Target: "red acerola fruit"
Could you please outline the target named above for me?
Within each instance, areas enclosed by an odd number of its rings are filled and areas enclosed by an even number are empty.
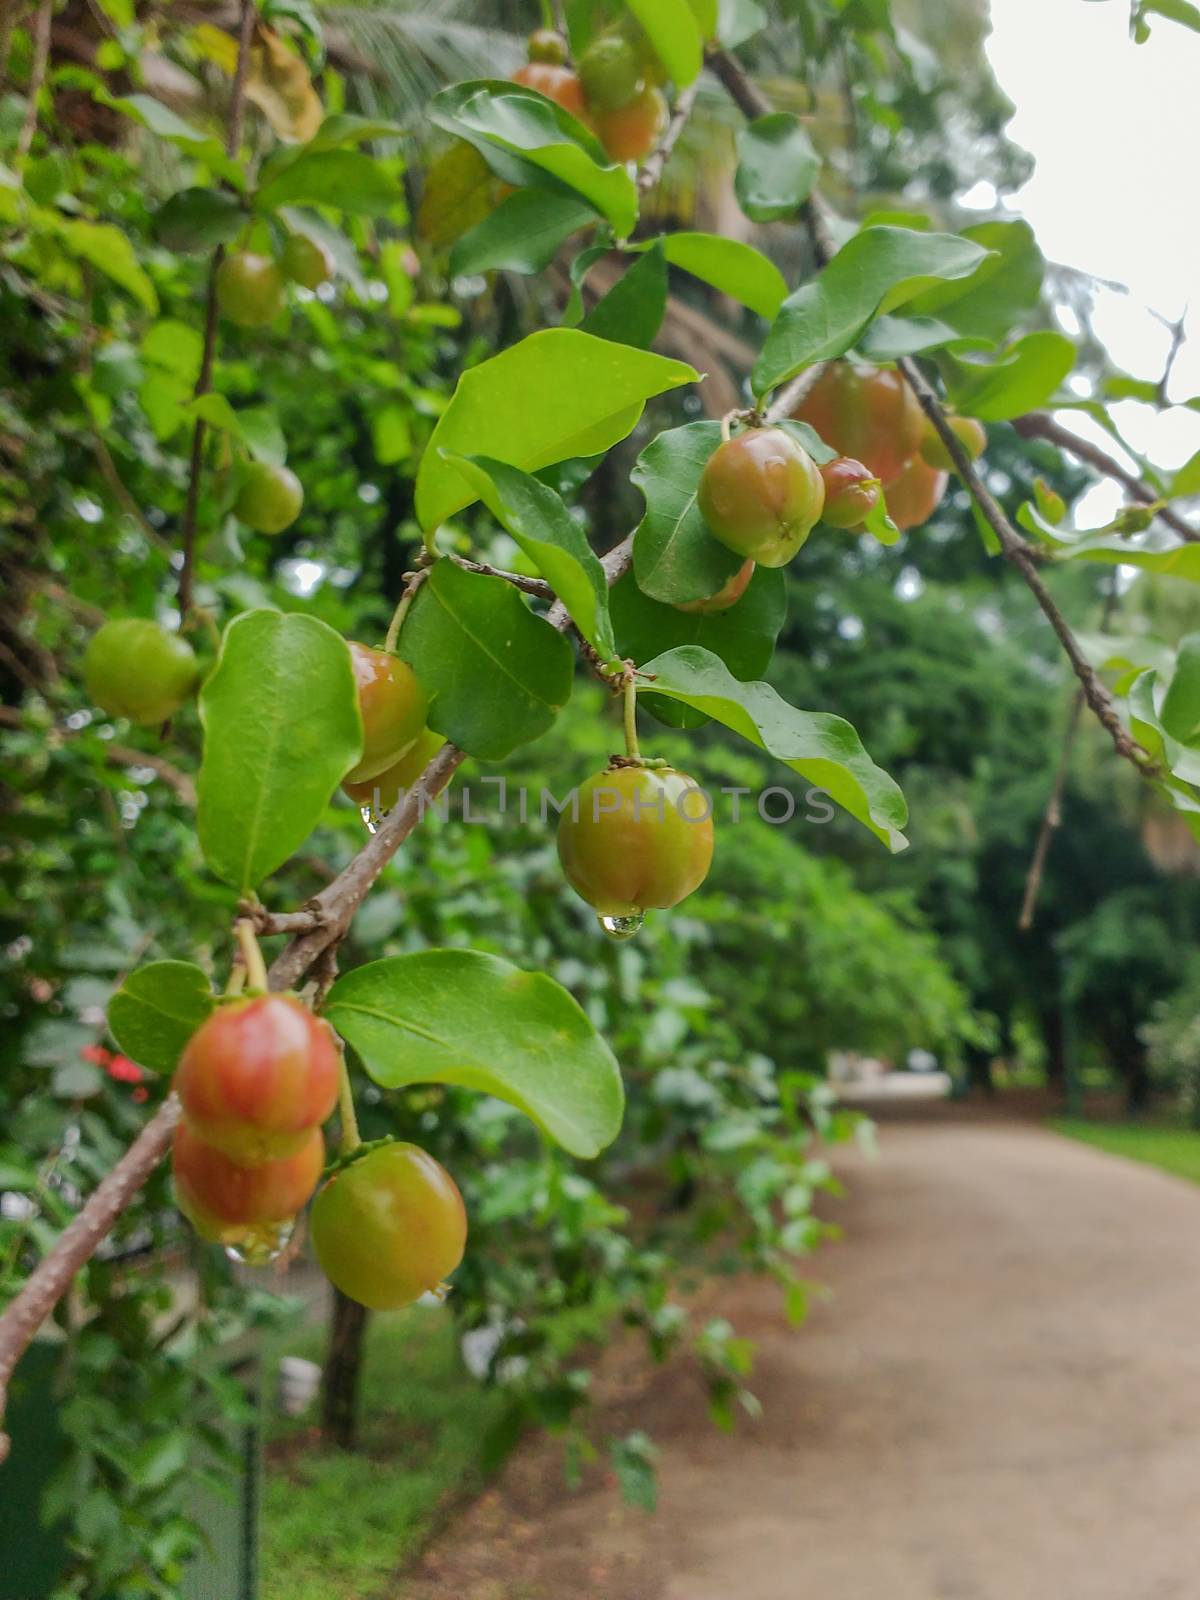
[[[825,502],[821,519],[828,525],[843,530],[859,530],[863,521],[877,506],[881,497],[880,481],[863,463],[844,457],[837,457],[818,468],[825,486]]]
[[[344,782],[358,783],[377,776],[400,760],[424,731],[429,707],[428,697],[408,664],[392,653],[348,641],[357,686],[365,739],[361,758],[346,776]]]
[[[320,1129],[311,1129],[300,1149],[288,1157],[248,1166],[237,1163],[220,1150],[204,1141],[185,1119],[176,1129],[172,1150],[172,1165],[179,1207],[204,1237],[220,1243],[237,1243],[247,1225],[284,1221],[298,1214],[314,1192],[325,1164],[325,1144]]]
[[[813,427],[828,446],[844,456],[861,462],[886,486],[895,479],[919,449],[925,419],[913,392],[897,371],[839,361],[828,365],[792,415]]]

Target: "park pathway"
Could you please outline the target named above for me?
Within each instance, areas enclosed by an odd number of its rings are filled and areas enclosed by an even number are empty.
[[[407,1600],[1197,1600],[1200,1574],[1200,1189],[1010,1118],[939,1107],[882,1122],[877,1162],[844,1161],[851,1192],[836,1210],[847,1237],[815,1258],[813,1270],[834,1292],[798,1334],[787,1329],[771,1285],[743,1279],[721,1284],[710,1305],[758,1341],[754,1386],[765,1415],[724,1437],[707,1424],[699,1382],[683,1362],[647,1376],[639,1357],[611,1353],[600,1380],[602,1420],[617,1431],[644,1426],[660,1445],[661,1507],[656,1517],[623,1508],[611,1482],[600,1478],[574,1496],[563,1490],[555,1448],[535,1438],[520,1447],[495,1485],[447,1531],[394,1593]]]

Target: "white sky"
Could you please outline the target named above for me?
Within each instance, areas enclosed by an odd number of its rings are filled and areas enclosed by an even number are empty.
[[[1095,329],[1118,365],[1137,378],[1160,377],[1170,337],[1149,308],[1173,320],[1189,306],[1188,339],[1176,362],[1170,395],[1179,402],[1200,392],[1200,35],[1164,18],[1154,19],[1151,39],[1139,47],[1129,38],[1127,0],[991,0],[993,34],[986,47],[997,79],[1017,109],[1008,131],[1037,160],[1033,178],[1009,203],[1030,221],[1048,258],[1124,284],[1129,294],[1099,291],[1095,311]],[[1200,447],[1200,414],[1176,408],[1157,417],[1151,407],[1123,401],[1112,413],[1131,443],[1162,467],[1175,467]],[[1083,524],[1103,520],[1120,501],[1107,487],[1090,494],[1078,520]],[[1108,436],[1079,413],[1063,413],[1063,421],[1103,443]]]

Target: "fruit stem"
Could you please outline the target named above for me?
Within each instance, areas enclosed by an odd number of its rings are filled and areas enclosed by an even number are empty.
[[[341,1125],[340,1149],[343,1155],[348,1155],[361,1144],[361,1140],[348,1070],[346,1063],[344,1049],[339,1043],[339,1110]]]
[[[245,986],[247,974],[246,968],[240,957],[233,965],[224,992],[226,997],[235,997],[240,995]]]
[[[627,754],[632,761],[638,762],[642,760],[638,739],[636,721],[636,681],[633,671],[628,671],[624,681],[624,726]]]
[[[250,989],[266,993],[269,987],[266,967],[251,921],[242,919],[236,923],[236,934]]]
[[[385,640],[384,648],[387,653],[394,653],[402,625],[417,591],[424,580],[426,569],[422,569],[414,575],[410,575],[410,580],[401,596],[392,617]]]

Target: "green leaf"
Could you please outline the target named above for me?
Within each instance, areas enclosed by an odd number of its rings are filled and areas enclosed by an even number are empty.
[[[752,246],[741,241],[703,232],[680,232],[641,244],[637,248],[645,250],[660,246],[668,263],[684,270],[768,320],[775,317],[788,292],[786,280],[772,261]]]
[[[484,158],[473,145],[459,139],[437,155],[426,169],[423,193],[417,216],[418,233],[435,246],[444,246],[484,220],[495,208],[496,179]]]
[[[438,422],[420,465],[416,493],[417,518],[427,534],[476,499],[476,494],[441,454],[485,455],[532,472],[574,457],[600,454],[629,434],[639,421],[646,399],[698,378],[691,366],[575,330],[558,328],[539,332],[462,374],[447,408]]]
[[[377,160],[364,152],[339,148],[335,149],[310,149],[268,179],[255,196],[256,209],[269,212],[285,205],[327,205],[343,211],[368,215],[383,215],[404,198],[400,184]]]
[[[371,417],[372,436],[376,460],[382,465],[392,465],[407,458],[412,448],[412,434],[409,405],[399,402],[391,402],[373,410]]]
[[[640,590],[631,572],[616,584],[611,593],[612,614],[619,654],[636,662],[683,645],[697,645],[721,659],[738,680],[757,678],[767,669],[787,613],[787,582],[783,570],[757,567],[745,593],[735,605],[719,613],[707,615],[685,612],[650,598]],[[706,713],[645,691],[639,698],[658,719],[676,727],[696,727],[709,720]]]
[[[581,633],[607,663],[615,658],[616,648],[608,608],[608,584],[603,567],[560,496],[552,488],[516,468],[486,457],[455,457],[454,464],[560,598]]]
[[[245,173],[240,161],[227,157],[222,143],[216,136],[198,129],[157,100],[147,94],[136,94],[122,98],[114,97],[103,89],[97,89],[94,96],[97,100],[142,126],[204,164],[240,189],[245,188]]]
[[[1040,330],[1017,341],[997,360],[987,364],[947,357],[944,371],[949,399],[961,413],[986,421],[1005,421],[1046,404],[1075,364],[1076,350],[1071,341],[1060,333]]]
[[[716,37],[718,23],[718,0],[688,0],[703,38],[707,41]]]
[[[1139,0],[1135,16],[1135,36],[1139,43],[1144,42],[1150,31],[1144,20],[1147,15],[1159,15],[1174,21],[1195,32],[1200,32],[1200,8],[1189,0]]]
[[[704,37],[712,35],[702,33],[700,23],[688,0],[626,0],[627,7],[638,20],[661,62],[678,88],[686,88],[699,75],[703,62]]]
[[[132,295],[145,310],[153,315],[158,311],[158,297],[152,282],[138,261],[131,241],[120,229],[113,225],[74,220],[60,224],[58,231],[69,251],[104,272],[112,281]]]
[[[969,349],[994,349],[994,340],[962,334],[947,323],[933,317],[907,317],[879,316],[857,341],[856,350],[866,360],[878,364],[893,362],[906,356],[919,354],[942,348]]]
[[[432,566],[404,623],[396,649],[411,665],[430,696],[429,726],[472,755],[485,760],[501,760],[548,729],[571,694],[574,656],[566,640],[524,604],[515,589],[504,580],[463,570],[446,558]]]
[[[801,286],[783,304],[752,374],[755,395],[761,396],[816,362],[832,359],[851,348],[877,313],[892,311],[937,279],[967,277],[985,256],[981,246],[957,236],[882,226],[868,228],[853,237],[814,280]]]
[[[581,331],[606,339],[644,349],[649,348],[660,330],[666,309],[669,288],[665,254],[660,246],[652,245],[645,254],[628,267],[610,290],[597,303],[581,323]]]
[[[611,163],[595,136],[572,115],[537,92],[506,81],[474,80],[447,87],[434,96],[428,112],[434,122],[474,144],[500,179],[518,186],[550,179],[583,196],[623,237],[631,233],[638,217],[637,189],[624,167]]]
[[[1154,529],[1135,541],[1107,529],[1079,534],[1058,527],[1044,518],[1031,503],[1025,502],[1019,514],[1020,523],[1054,548],[1060,560],[1082,559],[1106,564],[1135,566],[1144,570],[1194,583],[1200,583],[1200,543],[1178,539],[1164,530]]]
[[[718,0],[718,22],[717,35],[722,45],[732,49],[766,28],[769,20],[766,10],[759,0]]]
[[[738,165],[735,177],[735,191],[739,205],[748,218],[759,223],[794,217],[802,204],[808,199],[820,170],[821,161],[799,119],[793,113],[779,112],[757,118],[739,132],[737,141]]]
[[[800,711],[786,704],[768,684],[738,682],[719,659],[704,649],[685,645],[641,665],[639,689],[667,695],[711,716],[802,775],[878,836],[894,852],[908,844],[901,830],[907,821],[907,807],[898,785],[867,755],[853,726],[837,715]]]
[[[233,197],[216,190],[194,187],[175,193],[154,214],[153,227],[156,237],[169,249],[181,252],[206,252],[235,238],[246,222],[246,214]]]
[[[255,459],[273,465],[282,465],[286,459],[286,444],[276,413],[266,408],[246,408],[237,412],[224,396],[213,390],[194,398],[184,409],[188,415],[204,419],[210,426],[229,433],[242,442]]]
[[[361,756],[362,728],[352,662],[344,639],[325,624],[310,616],[259,610],[241,613],[226,628],[216,667],[200,691],[200,712],[204,730],[204,755],[199,777],[198,829],[201,846],[211,870],[245,894],[286,861],[316,827],[337,784]]]
[[[1200,450],[1191,456],[1187,462],[1174,473],[1169,484],[1169,498],[1189,497],[1200,493]]]
[[[908,311],[916,317],[935,316],[961,333],[999,340],[1008,336],[1021,316],[1038,304],[1046,265],[1031,228],[1025,221],[988,222],[964,229],[961,236],[982,246],[989,254],[968,277],[936,286],[921,293],[909,303]]]
[[[323,150],[370,140],[403,138],[408,130],[400,123],[383,119],[369,118],[347,113],[337,113],[327,117],[306,147],[310,150]]]
[[[580,229],[599,220],[591,205],[574,195],[541,188],[520,188],[454,244],[450,259],[451,275],[468,275],[491,270],[508,270],[523,274],[539,273],[548,265],[565,239]]]
[[[620,1129],[625,1099],[616,1060],[572,995],[545,974],[525,972],[498,957],[468,950],[430,950],[377,961],[357,968],[335,981],[321,1013],[358,1053],[372,1078],[387,1089],[425,1082],[446,1083],[493,1095],[517,1107],[573,1156],[592,1158],[613,1141]]]
[[[639,589],[651,598],[671,604],[706,598],[718,592],[742,565],[744,560],[714,538],[700,513],[697,501],[700,478],[705,465],[721,441],[721,425],[715,421],[700,421],[661,433],[642,451],[629,477],[646,498],[646,510],[634,538],[634,569]]]
[[[172,1073],[192,1034],[215,1008],[216,1001],[205,973],[195,964],[179,961],[158,961],[132,971],[109,1001],[107,1011],[108,1027],[120,1051],[145,1068],[160,1073]]]
[[[1200,742],[1200,633],[1193,633],[1180,641],[1174,673],[1164,696],[1160,712],[1161,723],[1168,735],[1185,745],[1194,745]]]

